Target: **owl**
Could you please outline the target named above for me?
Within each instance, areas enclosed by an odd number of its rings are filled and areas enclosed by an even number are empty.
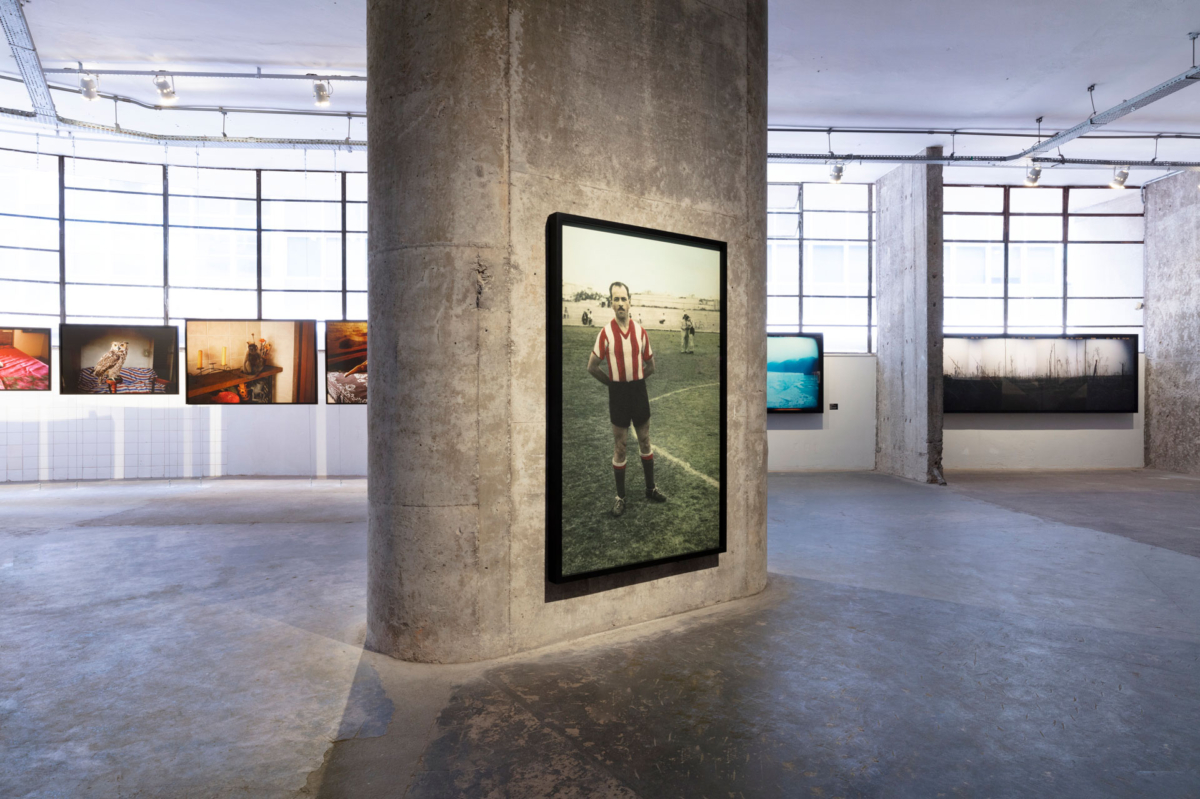
[[[128,348],[128,342],[112,342],[110,349],[99,359],[94,368],[94,375],[102,381],[120,382],[120,371],[126,361]]]

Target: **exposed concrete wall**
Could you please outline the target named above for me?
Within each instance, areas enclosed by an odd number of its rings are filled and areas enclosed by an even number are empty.
[[[644,0],[640,2],[515,0],[372,2],[368,6],[371,276],[370,531],[368,646],[404,659],[463,662],[496,656],[757,593],[766,582],[765,280],[766,0]],[[640,582],[634,578],[580,586],[576,595],[552,597],[544,575],[545,329],[545,222],[558,210],[729,241],[728,332],[728,550],[718,568],[666,570],[664,579]]]
[[[943,387],[942,383],[943,303],[942,166],[904,165],[882,177],[877,184],[878,208],[877,249],[878,345],[876,463],[877,470],[924,482],[942,483]],[[941,147],[930,147],[926,153],[940,156]]]
[[[1200,194],[1195,173],[1186,172],[1145,187],[1145,272],[1144,276],[1145,308],[1144,323],[1146,370],[1146,467],[1200,475]]]

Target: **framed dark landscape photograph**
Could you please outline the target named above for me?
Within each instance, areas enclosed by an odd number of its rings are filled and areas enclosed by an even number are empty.
[[[727,250],[724,242],[556,213],[547,222],[548,325],[547,334],[547,577],[553,582],[564,582],[726,551],[726,450],[725,297]]]
[[[326,323],[325,362],[325,391],[327,404],[367,404],[368,383],[367,344],[367,322],[341,321],[330,321]]]
[[[51,391],[51,330],[47,328],[0,328],[0,391]]]
[[[1139,407],[1138,388],[1138,336],[1132,334],[1115,336],[1083,335],[1006,337],[1002,336],[946,336],[944,342],[944,409],[946,413],[1136,413]]]
[[[767,340],[767,412],[818,413],[823,412],[823,335],[818,333],[770,333]]]
[[[186,404],[266,405],[271,404],[316,404],[317,398],[316,321],[225,320],[189,320],[186,325]]]
[[[179,394],[178,329],[174,326],[140,326],[109,324],[62,324],[60,328],[60,394],[68,395],[87,394]]]

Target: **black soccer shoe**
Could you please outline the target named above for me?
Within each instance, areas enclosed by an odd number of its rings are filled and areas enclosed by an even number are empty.
[[[657,487],[646,489],[646,497],[649,501],[661,503],[667,501],[667,498]]]
[[[616,497],[610,514],[614,517],[619,517],[623,515],[625,511],[625,499],[620,496]]]

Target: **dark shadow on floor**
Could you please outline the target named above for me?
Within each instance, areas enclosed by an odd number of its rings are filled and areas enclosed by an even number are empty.
[[[783,601],[743,614],[578,654],[566,653],[499,667],[458,690],[438,719],[436,737],[426,750],[408,796],[639,796],[643,797],[934,796],[1195,797],[1200,747],[1200,644],[1088,627],[987,608],[772,574]]]

